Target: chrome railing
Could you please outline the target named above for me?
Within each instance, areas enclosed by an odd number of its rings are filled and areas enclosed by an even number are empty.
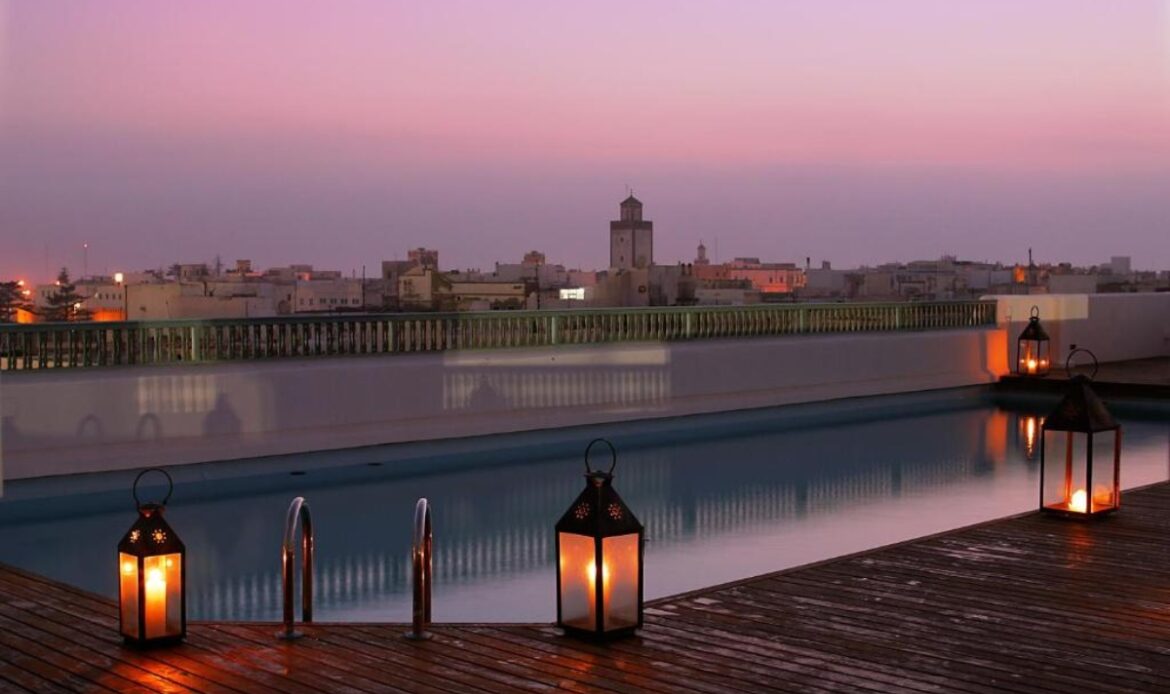
[[[370,314],[172,321],[54,323],[0,326],[0,370],[4,371],[334,356],[343,355],[389,354],[641,341],[664,341],[810,334],[932,330],[995,326],[996,301],[956,301],[950,302],[762,304],[749,306],[640,308],[399,314]]]
[[[427,629],[431,622],[431,607],[433,572],[431,511],[426,498],[421,498],[416,502],[412,543],[412,582],[413,586],[412,629],[404,635],[407,639],[423,640],[431,638]]]
[[[294,602],[295,589],[293,568],[295,560],[296,543],[295,538],[298,524],[301,529],[301,564],[302,622],[307,624],[312,622],[314,552],[314,540],[312,520],[309,505],[303,497],[296,497],[291,503],[288,509],[282,547],[282,582],[283,630],[276,635],[280,638],[289,640],[299,638],[302,634],[296,631],[294,624],[295,617]]]

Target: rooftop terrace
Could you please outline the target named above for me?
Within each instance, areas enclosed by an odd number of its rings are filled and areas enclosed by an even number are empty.
[[[0,686],[15,691],[270,692],[610,691],[615,692],[837,691],[956,692],[1145,692],[1170,690],[1170,553],[1163,551],[1170,518],[1170,483],[1125,493],[1123,511],[1099,523],[1068,522],[1032,513],[648,603],[645,628],[634,639],[603,645],[565,638],[545,624],[436,624],[432,641],[407,641],[403,624],[308,624],[306,637],[292,642],[276,640],[277,624],[195,623],[185,643],[170,649],[135,651],[121,645],[115,605],[108,600],[16,570],[0,567]]]

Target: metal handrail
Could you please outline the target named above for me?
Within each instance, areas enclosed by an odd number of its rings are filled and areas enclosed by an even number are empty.
[[[282,576],[283,630],[276,635],[280,638],[290,640],[303,635],[294,628],[295,613],[294,604],[295,591],[293,567],[296,546],[295,537],[298,524],[301,526],[302,622],[307,624],[312,622],[313,569],[314,563],[314,538],[311,514],[309,505],[303,497],[296,497],[291,503],[288,509],[282,547]]]
[[[433,571],[432,552],[433,548],[431,512],[427,498],[421,498],[417,501],[415,509],[412,548],[412,571],[413,593],[412,629],[404,635],[407,639],[424,640],[431,638],[431,634],[427,630],[431,622],[431,606]]]

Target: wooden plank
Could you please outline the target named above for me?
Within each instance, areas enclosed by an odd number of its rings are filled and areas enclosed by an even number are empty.
[[[182,675],[188,671],[204,673],[218,677],[222,673],[246,675],[245,679],[254,680],[257,684],[243,689],[255,691],[271,691],[275,689],[301,694],[307,694],[320,689],[312,687],[305,687],[283,676],[281,665],[250,661],[236,662],[243,652],[231,643],[219,644],[204,638],[199,626],[191,626],[186,644],[176,648],[137,651],[122,647],[116,618],[109,614],[102,614],[86,609],[92,598],[67,591],[58,593],[43,590],[35,583],[22,594],[28,604],[36,606],[36,615],[57,621],[61,625],[99,635],[108,640],[106,647],[113,649],[118,658],[130,660],[141,667],[162,676]],[[0,583],[0,596],[21,588],[13,588],[14,582],[29,580],[22,576],[8,575]]]
[[[763,657],[771,649],[769,661],[777,667],[800,672],[799,681],[806,678],[820,682],[833,682],[852,690],[939,691],[943,688],[953,691],[988,692],[993,688],[966,682],[952,670],[952,664],[933,664],[922,654],[873,645],[837,632],[828,637],[814,631],[800,628],[800,624],[762,616],[750,609],[739,615],[724,611],[730,603],[723,603],[722,609],[708,604],[672,605],[663,622],[678,630],[680,638],[693,639],[704,629],[720,636],[729,643],[730,653],[723,656],[732,660],[754,656]],[[660,624],[655,617],[652,622],[656,627]],[[985,672],[983,681],[991,680]]]
[[[680,678],[664,682],[659,673],[649,672],[640,661],[615,659],[607,652],[603,657],[585,650],[575,643],[550,644],[530,633],[537,629],[511,627],[500,625],[467,627],[462,630],[473,634],[475,638],[486,639],[519,656],[533,654],[539,658],[541,654],[553,661],[584,673],[600,673],[606,678],[615,682],[624,689],[633,687],[633,691],[654,692],[689,691],[702,692],[715,691],[701,682]]]
[[[329,646],[310,634],[296,641],[280,641],[274,638],[275,629],[261,631],[257,628],[238,625],[210,625],[211,629],[232,634],[261,648],[280,648],[296,659],[298,667],[311,670],[328,677],[344,686],[357,688],[363,691],[383,691],[406,692],[412,689],[411,682],[404,678],[396,677],[393,671],[381,671],[367,666],[359,655]],[[420,685],[413,687],[414,691],[442,691]]]

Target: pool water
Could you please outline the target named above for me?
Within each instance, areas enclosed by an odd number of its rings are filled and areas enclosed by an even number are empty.
[[[806,563],[1029,510],[1037,506],[1039,462],[1028,458],[1028,416],[1049,408],[1009,412],[983,398],[952,398],[891,418],[837,418],[818,424],[779,417],[765,431],[709,432],[700,438],[668,431],[634,446],[623,446],[614,484],[646,527],[645,596],[650,599]],[[293,477],[287,471],[250,478],[243,488],[239,482],[205,480],[198,485],[178,483],[166,516],[188,546],[188,611],[191,619],[278,620],[280,616],[280,545],[286,508],[297,493],[308,498],[317,530],[316,617],[319,621],[408,621],[410,616],[409,548],[414,501],[427,496],[433,508],[435,560],[434,619],[441,621],[551,621],[555,615],[553,525],[584,484],[581,456],[534,456],[529,448],[479,469],[470,451],[462,469],[424,475],[364,464],[362,474],[340,482],[309,467]],[[115,543],[134,520],[133,507],[123,493],[107,502],[70,504],[68,495],[46,503],[44,513],[4,515],[6,501],[0,501],[0,560],[114,598],[116,593]],[[1170,418],[1123,416],[1123,487],[1133,487],[1165,480],[1170,472]],[[20,481],[8,488],[19,498]]]

